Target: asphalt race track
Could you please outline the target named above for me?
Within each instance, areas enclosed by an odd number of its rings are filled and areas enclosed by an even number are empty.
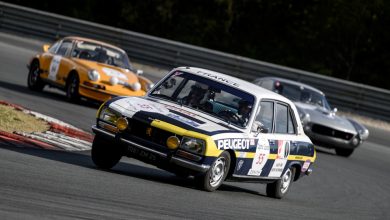
[[[272,199],[265,196],[265,185],[249,183],[225,183],[218,191],[211,193],[196,189],[191,179],[181,179],[169,173],[125,157],[111,172],[95,169],[88,152],[64,152],[0,146],[0,219],[184,219],[355,219],[390,219],[390,137],[390,132],[374,129],[368,141],[358,148],[350,158],[337,157],[333,151],[325,150],[318,152],[313,174],[294,183],[288,195],[282,200]],[[54,89],[46,89],[41,93],[28,91],[26,84],[27,70],[26,65],[30,57],[41,48],[38,41],[16,37],[0,33],[0,99],[11,102],[59,119],[88,131],[93,123],[98,104],[86,102],[78,105],[65,102],[64,93]],[[145,73],[154,80],[158,80],[158,76]]]

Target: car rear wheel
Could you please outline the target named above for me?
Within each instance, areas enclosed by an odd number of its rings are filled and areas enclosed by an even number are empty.
[[[354,149],[344,149],[336,148],[335,150],[337,155],[345,157],[348,157],[353,153]]]
[[[284,197],[287,193],[288,192],[292,182],[294,178],[295,173],[295,169],[293,168],[288,168],[284,174],[282,175],[281,179],[276,181],[272,183],[267,184],[266,188],[266,192],[267,196],[280,199]]]
[[[29,89],[35,91],[42,91],[45,85],[42,81],[40,77],[40,69],[39,64],[37,61],[33,61],[35,62],[32,62],[29,69],[28,80],[27,79],[28,87]]]
[[[121,149],[117,146],[111,144],[111,143],[96,135],[93,142],[91,153],[92,160],[96,166],[102,169],[110,169],[118,163],[122,156],[122,154]]]
[[[77,74],[71,74],[67,82],[66,89],[66,96],[68,101],[73,102],[78,102],[80,98],[79,91],[79,78]]]
[[[203,189],[207,191],[214,191],[222,184],[228,173],[230,165],[231,160],[230,155],[228,152],[224,151],[214,162],[210,168],[206,173],[199,176],[196,176],[195,179],[198,185]]]

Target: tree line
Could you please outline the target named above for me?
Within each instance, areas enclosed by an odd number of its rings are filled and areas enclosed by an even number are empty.
[[[118,0],[69,0],[62,2],[47,0],[8,0],[8,2],[86,20],[200,46],[308,71],[383,88],[390,89],[390,49],[389,45],[390,35],[390,2],[383,0],[250,0]]]

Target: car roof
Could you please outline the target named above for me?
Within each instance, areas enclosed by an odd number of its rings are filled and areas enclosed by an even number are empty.
[[[84,41],[97,44],[109,47],[114,48],[124,53],[127,53],[124,50],[118,47],[111,44],[107,43],[101,41],[88,38],[75,36],[69,36],[62,38],[65,40],[73,40]]]
[[[212,80],[220,82],[220,83],[229,84],[232,86],[249,93],[253,95],[259,99],[266,98],[278,100],[288,103],[292,104],[292,102],[288,99],[283,96],[276,93],[268,90],[250,82],[225,74],[218,72],[201,68],[193,67],[179,67],[174,70],[180,70],[204,77],[210,78]]]
[[[321,94],[324,95],[324,93],[320,90],[316,88],[304,83],[291,80],[279,77],[261,77],[261,78],[254,79],[257,80],[263,79],[261,80],[271,79],[271,80],[283,82],[302,87],[312,90]]]

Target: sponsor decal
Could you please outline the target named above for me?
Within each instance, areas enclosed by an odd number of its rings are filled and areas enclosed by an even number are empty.
[[[239,171],[241,169],[244,162],[244,160],[239,160],[237,167],[237,171]]]
[[[128,100],[126,99],[125,101],[127,106],[126,108],[127,110],[136,111],[140,111],[157,112],[162,114],[166,114],[169,111],[163,107],[160,106],[160,105],[149,102],[141,99],[135,98],[133,99]]]
[[[227,84],[237,87],[239,87],[239,84],[235,82],[228,80],[220,76],[215,75],[210,73],[206,73],[199,71],[198,72],[198,73],[203,75],[204,76],[211,78],[224,83]]]
[[[288,141],[281,140],[277,140],[277,144],[278,148],[277,156],[276,158],[269,174],[269,177],[280,177],[287,163],[287,158],[290,152],[290,142]]]
[[[266,163],[269,157],[270,152],[270,148],[269,143],[267,139],[260,139],[258,142],[256,149],[255,155],[252,162],[252,166],[247,175],[258,176],[261,174],[262,170]]]
[[[199,127],[197,126],[201,125],[196,122],[192,120],[181,116],[176,114],[170,113],[168,113],[167,116],[171,118],[175,119],[184,123],[190,125],[194,127]]]
[[[187,115],[192,117],[196,117],[197,115],[188,111],[184,110],[183,109],[168,105],[165,105],[164,103],[164,107],[171,110]]]
[[[103,67],[102,70],[107,76],[114,77],[127,81],[128,80],[127,76],[119,71],[109,68]]]
[[[56,81],[56,79],[58,72],[61,60],[61,56],[57,55],[55,55],[52,59],[49,70],[49,73],[48,78],[51,80]]]
[[[290,143],[287,141],[277,140],[278,149],[277,158],[278,159],[283,159],[288,157],[290,149]]]
[[[217,145],[218,149],[223,150],[231,149],[236,150],[249,150],[250,147],[255,145],[255,143],[254,139],[244,138],[232,138],[228,139],[225,139],[217,140]]]
[[[301,169],[301,172],[306,172],[308,169],[310,165],[311,161],[310,160],[306,160],[303,165]]]
[[[248,173],[248,175],[253,176],[260,176],[262,171],[263,170],[258,170],[250,169]]]

